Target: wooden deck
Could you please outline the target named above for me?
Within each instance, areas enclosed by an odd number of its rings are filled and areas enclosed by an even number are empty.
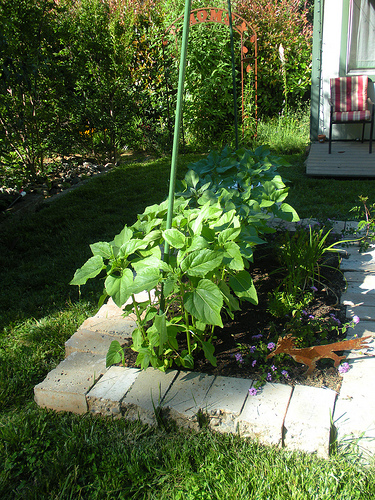
[[[332,153],[328,155],[328,142],[322,143],[316,142],[311,144],[310,151],[306,163],[306,174],[310,176],[335,177],[350,177],[354,178],[361,177],[375,177],[375,141],[373,141],[373,152],[369,155],[369,145],[368,141],[361,142],[355,141],[334,141],[332,144]]]

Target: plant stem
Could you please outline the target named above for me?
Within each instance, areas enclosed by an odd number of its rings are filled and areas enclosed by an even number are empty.
[[[136,301],[135,296],[136,295],[132,294],[132,298],[133,304],[137,319],[137,323],[138,327],[141,332],[144,341],[146,339],[146,335],[143,327],[141,317],[139,311],[138,305]]]

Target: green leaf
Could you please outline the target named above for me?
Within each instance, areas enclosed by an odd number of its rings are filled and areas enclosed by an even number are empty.
[[[105,281],[105,287],[106,291],[112,298],[117,306],[120,307],[126,302],[133,292],[132,290],[133,282],[133,273],[130,268],[125,268],[121,276],[111,275],[108,276]]]
[[[221,253],[207,249],[203,249],[198,251],[193,252],[186,257],[181,263],[181,270],[186,273],[190,276],[205,277],[209,272],[214,270],[219,267],[222,262],[223,258],[222,253]]]
[[[254,304],[258,303],[257,293],[251,277],[249,273],[245,270],[244,270],[229,278],[229,284],[233,291],[239,298],[244,299]]]
[[[208,342],[202,341],[202,345],[203,349],[206,359],[210,362],[212,366],[216,367],[217,366],[217,362],[216,358],[213,354],[215,349],[211,342]]]
[[[181,358],[181,363],[183,367],[189,369],[193,369],[194,367],[194,360],[192,356],[189,354],[187,354]]]
[[[153,353],[148,348],[142,347],[139,351],[139,353],[136,360],[136,366],[140,366],[142,370],[143,370],[147,369],[152,362],[152,358],[155,357]]]
[[[289,222],[298,222],[300,219],[297,213],[293,207],[286,203],[282,203],[278,212],[277,216],[280,218]]]
[[[147,244],[145,241],[137,239],[131,239],[123,244],[120,248],[119,251],[119,256],[124,257],[126,258],[135,253],[138,249],[142,249],[146,248]]]
[[[72,285],[82,285],[86,283],[88,279],[96,277],[105,267],[103,259],[101,255],[95,255],[88,260],[81,268],[76,271],[73,278],[70,283]]]
[[[117,340],[113,341],[112,341],[108,350],[106,357],[106,366],[107,368],[115,364],[117,364],[123,361],[123,350],[120,344]]]
[[[224,300],[231,312],[232,311],[236,311],[240,310],[240,308],[239,301],[231,294],[230,289],[227,284],[223,281],[220,281],[219,286],[224,298]]]
[[[161,278],[161,274],[158,268],[146,268],[139,273],[135,276],[132,288],[132,293],[136,294],[145,291],[150,291],[154,289],[158,284]]]
[[[225,252],[224,255],[224,262],[228,267],[230,269],[237,271],[244,270],[244,264],[241,253],[240,248],[235,242],[230,241],[224,245]]]
[[[129,227],[125,226],[123,230],[117,235],[115,237],[113,242],[115,246],[119,248],[125,243],[131,239],[133,235],[133,232]]]
[[[242,228],[238,227],[236,228],[228,228],[219,233],[218,238],[218,244],[223,245],[229,241],[232,241],[236,239],[240,233]]]
[[[223,304],[223,297],[218,287],[212,281],[203,278],[198,284],[195,290],[185,293],[183,301],[187,312],[203,323],[223,327],[223,326],[220,314]]]
[[[179,249],[183,248],[186,244],[186,236],[176,228],[173,228],[163,231],[163,236],[167,243],[174,248]]]
[[[98,255],[101,256],[106,259],[110,259],[112,256],[112,246],[107,242],[98,242],[93,244],[92,245],[91,243],[90,248],[94,256]]]
[[[140,329],[138,328],[136,329],[134,329],[132,333],[132,339],[133,343],[132,348],[133,350],[139,352],[142,347],[143,339],[142,333]]]

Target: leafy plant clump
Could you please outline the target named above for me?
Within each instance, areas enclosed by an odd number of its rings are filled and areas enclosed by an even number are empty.
[[[213,341],[214,326],[223,327],[222,314],[233,317],[234,312],[240,309],[242,300],[257,304],[257,294],[248,268],[253,259],[253,247],[264,242],[261,235],[274,231],[267,223],[273,215],[288,220],[298,220],[298,215],[285,201],[288,189],[277,172],[278,159],[261,147],[253,152],[245,149],[235,151],[225,148],[221,153],[211,152],[207,159],[191,165],[175,200],[172,227],[167,227],[168,202],[149,206],[132,226],[127,226],[110,242],[98,242],[90,246],[93,255],[75,274],[71,284],[82,285],[102,272],[106,273],[102,303],[110,295],[118,307],[124,307],[124,315],[134,313],[137,319],[137,326],[132,335],[132,349],[138,353],[136,364],[144,369],[151,365],[164,371],[174,364],[191,370],[194,365],[194,354],[201,350],[212,365],[216,365]],[[123,349],[115,340],[111,345],[107,357],[107,366],[123,360]],[[182,333],[186,338],[187,349],[180,350],[177,337]],[[145,290],[148,294],[148,300],[139,302],[135,296]],[[163,244],[167,251],[162,255]]]

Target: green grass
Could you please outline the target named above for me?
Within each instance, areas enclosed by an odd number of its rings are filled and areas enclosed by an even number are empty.
[[[193,499],[309,499],[366,500],[375,497],[375,468],[361,465],[358,453],[341,448],[327,461],[299,453],[291,453],[232,436],[224,436],[205,431],[195,433],[173,429],[151,429],[140,425],[89,416],[78,416],[39,409],[33,401],[33,389],[64,356],[64,343],[85,319],[94,313],[103,283],[94,281],[82,288],[80,296],[78,289],[68,285],[75,271],[90,255],[89,244],[101,240],[109,240],[149,204],[161,202],[166,196],[168,188],[170,157],[145,162],[125,164],[48,204],[37,213],[4,219],[0,225],[0,462],[0,499],[120,499],[124,498]],[[349,210],[360,193],[374,199],[373,182],[308,179],[304,176],[303,156],[300,152],[288,157],[292,166],[283,168],[283,175],[291,181],[289,201],[305,217],[339,218]],[[183,176],[188,162],[196,160],[198,155],[186,155],[179,158],[179,176]]]

